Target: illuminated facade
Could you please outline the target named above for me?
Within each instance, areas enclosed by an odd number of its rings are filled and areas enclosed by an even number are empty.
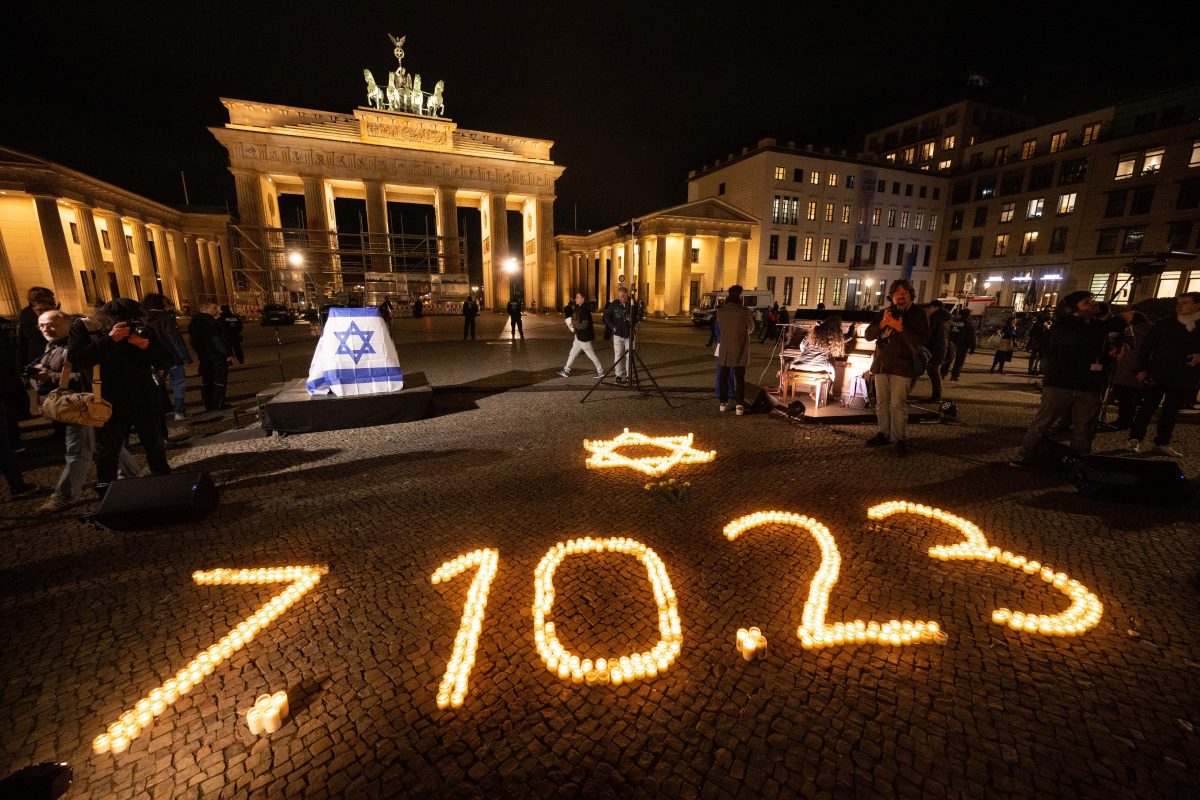
[[[50,287],[66,313],[87,313],[94,305],[119,297],[142,298],[146,293],[161,291],[183,309],[196,307],[201,300],[230,303],[232,290],[231,259],[226,214],[192,213],[161,204],[55,163],[0,146],[0,314],[14,316],[26,305],[25,293],[32,286]]]

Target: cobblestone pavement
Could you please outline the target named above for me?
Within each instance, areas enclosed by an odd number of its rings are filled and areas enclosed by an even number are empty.
[[[231,417],[179,427],[194,438],[170,453],[176,469],[207,469],[224,487],[221,509],[204,523],[135,535],[96,530],[64,517],[29,519],[38,499],[5,504],[0,564],[1,775],[31,761],[66,760],[76,772],[69,798],[145,797],[628,796],[665,797],[1194,797],[1200,778],[1196,509],[1164,510],[1086,500],[1050,475],[1007,467],[1038,396],[1021,376],[988,376],[982,353],[945,393],[960,405],[962,425],[918,425],[909,459],[862,448],[870,427],[797,425],[773,417],[720,415],[711,394],[712,360],[701,331],[673,323],[649,323],[643,352],[677,405],[610,388],[579,404],[589,380],[552,376],[570,344],[557,319],[530,318],[525,346],[501,340],[499,317],[487,315],[477,342],[460,342],[456,319],[396,322],[403,367],[428,372],[439,415],[407,425],[278,438],[238,433]],[[678,596],[683,652],[665,674],[615,687],[574,685],[549,672],[535,651],[532,616],[534,567],[554,543],[586,534],[632,536],[660,554]],[[313,590],[160,717],[122,755],[92,755],[90,741],[117,717],[279,590],[268,586],[200,586],[190,579],[197,568],[327,564],[329,572]],[[658,637],[654,600],[644,571],[630,555],[568,557],[556,571],[553,617],[564,646],[584,655],[648,650]],[[868,506],[899,497],[953,511],[979,524],[993,544],[1051,565],[1080,581],[1105,603],[1100,625],[1075,639],[1016,633],[990,621],[996,607],[1052,614],[1067,607],[1063,594],[1031,576],[979,562],[938,562],[924,553],[931,545],[960,541],[956,532],[911,516],[867,521]],[[803,649],[795,633],[820,555],[811,537],[783,526],[751,531],[730,543],[721,528],[742,513],[774,509],[810,514],[830,527],[841,553],[841,573],[829,599],[828,620],[936,619],[948,635],[943,644]],[[691,483],[690,499],[677,505],[643,490],[645,476],[626,470],[587,471],[582,439],[611,437],[625,427],[652,434],[695,433],[698,448],[717,450],[717,460],[670,473]],[[435,587],[429,576],[445,561],[483,546],[500,553],[464,707],[439,711],[434,698],[454,643],[472,570]],[[235,372],[234,395],[244,401],[279,373],[268,330],[251,331],[251,363]],[[261,693],[283,689],[293,712],[273,735],[251,736],[236,714]],[[761,626],[771,644],[765,661],[746,664],[733,645],[737,628]],[[313,341],[298,327],[284,332],[284,370],[302,375]],[[53,476],[43,429],[33,426],[30,477],[46,486]],[[1176,437],[1189,473],[1200,468],[1197,416],[1188,416]],[[1116,448],[1120,435],[1101,434],[1097,449]],[[757,348],[753,377],[770,351]]]

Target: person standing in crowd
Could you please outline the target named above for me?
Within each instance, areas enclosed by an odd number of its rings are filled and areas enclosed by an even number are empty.
[[[608,304],[603,313],[603,321],[612,334],[616,380],[617,384],[624,384],[628,378],[627,359],[626,355],[629,349],[633,326],[638,322],[635,316],[635,310],[629,299],[629,290],[623,285],[618,287],[615,299]]]
[[[1126,309],[1121,315],[1128,325],[1134,338],[1134,344],[1132,348],[1121,355],[1112,372],[1110,384],[1110,398],[1117,403],[1117,416],[1113,426],[1118,431],[1130,429],[1144,392],[1144,381],[1137,379],[1137,357],[1144,344],[1151,327],[1150,319],[1142,312]]]
[[[1137,379],[1144,383],[1144,400],[1133,421],[1127,449],[1138,452],[1155,410],[1162,404],[1156,429],[1153,452],[1175,458],[1181,458],[1183,454],[1171,446],[1172,435],[1180,410],[1195,399],[1200,381],[1200,292],[1189,292],[1176,298],[1176,316],[1163,318],[1152,326],[1136,356]]]
[[[1028,376],[1036,376],[1041,372],[1042,350],[1047,337],[1050,325],[1047,316],[1039,313],[1028,334]]]
[[[50,288],[34,286],[27,291],[27,306],[21,310],[19,317],[18,346],[18,357],[22,367],[37,360],[45,350],[46,343],[38,329],[38,319],[41,312],[58,307],[53,292]],[[39,310],[38,305],[45,306]]]
[[[963,307],[948,323],[949,348],[946,357],[943,361],[941,376],[944,380],[949,374],[951,381],[958,382],[967,354],[974,354],[976,345],[976,332],[969,308]],[[953,350],[953,359],[951,363],[949,350]]]
[[[62,511],[82,499],[84,486],[93,462],[96,439],[96,428],[86,425],[66,423],[64,427],[65,451],[65,465],[48,499],[36,510],[40,513],[54,513]],[[43,312],[39,319],[39,328],[48,344],[45,352],[38,362],[34,376],[40,400],[61,384],[62,373],[68,362],[68,344],[72,323],[70,317],[58,310]],[[123,445],[118,456],[119,473],[125,477],[135,477],[141,474],[141,467]],[[84,374],[73,371],[69,378],[68,388],[74,391],[84,391]]]
[[[167,308],[168,302],[164,295],[157,293],[149,293],[143,299],[143,307],[146,311],[147,323],[155,332],[173,359],[173,363],[167,373],[172,393],[174,417],[176,421],[186,420],[186,367],[193,362],[191,356],[180,332],[175,314]]]
[[[224,336],[224,331],[216,316],[218,308],[215,302],[207,301],[201,304],[199,312],[193,315],[188,326],[192,347],[196,351],[202,382],[201,395],[204,409],[208,411],[226,409],[231,407],[226,401],[228,370],[233,361]]]
[[[167,370],[172,364],[171,355],[150,327],[143,322],[144,314],[141,304],[128,298],[120,298],[103,305],[90,322],[78,320],[73,323],[69,333],[68,358],[74,368],[83,373],[84,381],[93,366],[99,365],[102,383],[102,397],[112,404],[112,416],[96,433],[95,463],[100,491],[117,478],[120,454],[131,429],[136,430],[152,474],[170,474],[163,440],[158,436],[161,420],[161,394],[152,374],[155,369]]]
[[[226,343],[230,352],[239,364],[244,364],[243,339],[244,322],[243,318],[232,311],[230,305],[220,305],[220,313],[218,318],[222,326]],[[390,304],[385,300],[387,307],[387,312],[384,316],[385,322],[390,322]]]
[[[913,286],[907,279],[897,279],[890,284],[888,292],[892,305],[877,314],[866,330],[866,339],[876,342],[876,357],[871,369],[875,384],[878,432],[864,443],[869,447],[877,447],[893,442],[897,456],[907,456],[907,427],[909,386],[917,373],[915,359],[928,340],[929,332],[928,314],[913,303]]]
[[[1005,374],[1005,365],[1012,359],[1017,333],[1015,317],[1009,317],[998,332],[999,337],[992,365],[989,369],[989,374],[994,373],[998,370],[1000,374]]]
[[[0,401],[6,404],[11,410],[6,416],[5,428],[0,429],[0,438],[5,438],[12,449],[19,453],[22,449],[20,439],[21,433],[18,416],[21,407],[28,408],[28,395],[26,391],[24,371],[26,364],[18,359],[18,321],[0,316]]]
[[[1015,467],[1027,466],[1044,436],[1054,422],[1065,414],[1069,414],[1072,424],[1071,448],[1078,455],[1086,455],[1091,451],[1105,379],[1105,368],[1112,360],[1104,324],[1095,318],[1099,308],[1090,292],[1078,291],[1067,295],[1058,305],[1051,329],[1044,345],[1044,378],[1040,405],[1023,440],[1017,457],[1008,463]]]
[[[385,296],[384,300],[379,304],[378,309],[380,316],[383,320],[386,326],[390,327],[392,315],[392,306],[389,299]],[[243,359],[240,354],[240,343],[239,341],[238,350],[233,351],[239,363],[243,363]],[[224,319],[224,313],[228,306],[222,306],[222,319]]]
[[[423,317],[423,311],[424,305],[422,297],[417,297],[412,306],[412,315],[414,319],[419,319]]]
[[[566,317],[565,323],[574,335],[574,340],[564,367],[557,371],[564,378],[569,377],[572,364],[581,351],[589,358],[595,367],[597,378],[603,377],[604,369],[595,352],[593,344],[595,333],[592,317],[593,307],[582,293],[576,293],[570,315]]]
[[[786,305],[780,307],[778,315],[778,324],[780,327],[787,326],[790,322],[790,317]]]
[[[506,311],[510,321],[510,332],[511,338],[515,339],[519,332],[521,339],[525,339],[522,320],[522,303],[519,295],[513,295],[506,307]]]
[[[467,339],[469,334],[471,340],[476,340],[476,318],[479,313],[479,306],[473,296],[469,295],[462,305],[463,327],[463,340]]]
[[[726,301],[716,313],[714,319],[719,328],[720,343],[718,361],[719,367],[718,384],[720,395],[720,412],[726,412],[730,406],[729,386],[732,378],[734,388],[733,399],[736,415],[745,414],[745,371],[749,361],[751,335],[754,329],[753,315],[742,303],[743,286],[736,284],[729,288]]]
[[[925,372],[932,386],[928,402],[940,402],[942,397],[942,367],[945,362],[950,343],[949,338],[951,317],[940,300],[934,299],[928,305],[929,338],[927,347],[931,355]]]
[[[10,499],[15,500],[30,496],[38,491],[40,487],[25,481],[22,472],[18,458],[7,437],[0,435],[0,472],[4,477],[9,489]],[[3,397],[0,397],[0,427],[6,427],[7,411]]]
[[[759,343],[762,343],[769,338],[773,341],[777,338],[778,334],[777,328],[778,314],[778,303],[774,303],[769,309],[764,309],[763,314],[763,321],[762,334],[759,339]]]

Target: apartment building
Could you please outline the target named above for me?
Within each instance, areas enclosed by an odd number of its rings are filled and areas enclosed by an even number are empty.
[[[864,152],[878,156],[887,163],[945,173],[959,170],[967,163],[963,153],[974,145],[1030,127],[1035,121],[1027,115],[973,100],[965,100],[869,133],[864,137]]]

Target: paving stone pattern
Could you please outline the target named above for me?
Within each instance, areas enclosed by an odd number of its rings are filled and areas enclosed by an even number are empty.
[[[0,574],[0,695],[4,709],[0,775],[32,761],[66,760],[77,778],[67,798],[484,797],[1192,797],[1200,781],[1196,509],[1164,510],[1085,500],[1050,475],[1007,467],[1038,397],[1021,376],[987,376],[982,353],[947,395],[959,403],[963,424],[916,426],[909,459],[862,448],[870,427],[797,425],[773,417],[720,415],[710,391],[713,363],[701,331],[664,322],[646,326],[646,360],[673,390],[676,405],[614,389],[578,403],[591,381],[553,377],[570,343],[554,317],[531,318],[524,347],[502,340],[499,317],[485,316],[477,343],[458,341],[457,320],[398,320],[397,338],[406,369],[425,369],[438,391],[439,417],[405,425],[282,438],[198,437],[170,454],[175,468],[207,469],[223,485],[221,509],[204,523],[130,535],[92,529],[69,517],[15,522],[39,501],[6,504]],[[581,535],[630,535],[658,551],[679,597],[683,653],[664,675],[615,687],[573,685],[548,672],[535,651],[531,613],[534,567],[552,544]],[[148,728],[124,754],[94,756],[89,743],[108,723],[279,590],[270,586],[196,586],[193,569],[328,564],[320,584]],[[590,554],[566,559],[556,572],[553,618],[565,647],[595,655],[647,649],[657,640],[657,617],[643,567],[631,556]],[[908,515],[870,523],[864,513],[874,503],[901,497],[951,510],[981,525],[992,543],[1063,570],[1095,592],[1106,607],[1100,626],[1078,638],[1058,639],[1012,632],[989,621],[994,607],[1051,613],[1066,607],[1065,597],[1040,580],[984,563],[940,563],[924,554],[931,545],[959,541],[958,533]],[[789,528],[756,529],[728,543],[721,528],[738,515],[769,508],[810,514],[831,527],[843,560],[828,619],[937,619],[949,636],[945,644],[802,649],[795,633],[819,554],[811,537]],[[652,434],[696,433],[696,447],[717,450],[717,461],[671,473],[693,483],[689,501],[676,505],[643,490],[641,473],[585,470],[582,439],[611,437],[625,427]],[[429,576],[443,561],[483,546],[501,551],[464,707],[438,711],[435,701],[473,571],[434,587]],[[259,693],[287,689],[293,710],[277,734],[252,737],[237,716]],[[251,329],[251,364],[235,372],[234,396],[244,399],[278,373],[267,331]],[[734,646],[736,629],[761,626],[771,643],[766,661],[747,665]],[[301,375],[313,341],[299,328],[286,332],[285,370]],[[1197,416],[1189,416],[1176,437],[1189,471],[1200,467]],[[48,462],[29,474],[45,486],[55,472]],[[191,429],[211,433],[234,426],[224,418]],[[1102,434],[1096,447],[1114,448],[1120,434]],[[757,347],[755,376],[770,351]]]

